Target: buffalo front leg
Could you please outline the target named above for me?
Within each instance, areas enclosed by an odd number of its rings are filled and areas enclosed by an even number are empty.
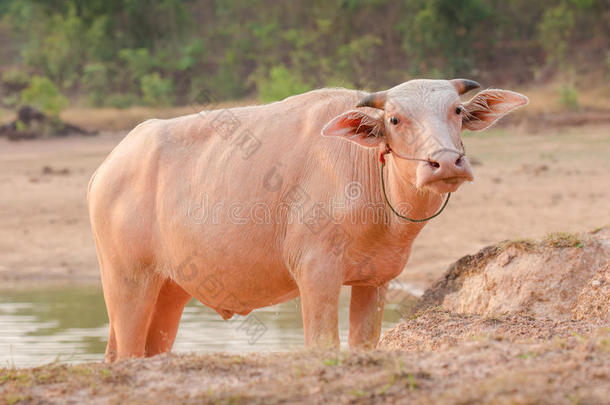
[[[353,286],[351,291],[350,312],[349,346],[353,349],[374,349],[377,345],[380,336],[387,284],[378,287],[368,286]]]
[[[339,298],[342,282],[337,271],[321,271],[317,269],[306,269],[297,282],[301,298],[305,343],[308,348],[323,349],[338,349],[340,345],[338,326],[338,310]]]

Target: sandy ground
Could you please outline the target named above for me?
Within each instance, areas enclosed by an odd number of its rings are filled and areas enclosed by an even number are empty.
[[[610,126],[589,126],[585,127],[551,129],[531,135],[518,128],[501,128],[482,133],[466,135],[464,143],[474,166],[476,181],[465,185],[454,194],[447,210],[425,227],[415,244],[412,256],[401,278],[421,291],[445,271],[448,265],[463,255],[475,252],[484,246],[504,239],[537,238],[554,231],[579,232],[610,224]],[[14,142],[0,138],[0,278],[4,285],[46,281],[98,283],[99,277],[94,246],[90,233],[85,201],[86,189],[90,175],[123,136],[125,132],[107,132],[98,136]]]

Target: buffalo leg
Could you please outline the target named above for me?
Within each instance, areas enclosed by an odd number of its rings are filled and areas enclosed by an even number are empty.
[[[180,320],[185,306],[192,297],[192,296],[183,290],[180,286],[170,279],[167,279],[164,283],[158,296],[148,331],[146,342],[146,356],[149,357],[171,350],[178,330]]]
[[[107,345],[105,353],[105,362],[111,363],[117,360],[117,348],[116,335],[112,326],[110,326],[109,331],[109,336]]]
[[[323,349],[338,349],[340,345],[338,329],[338,305],[341,286],[341,281],[336,275],[337,272],[304,271],[297,282],[301,298],[302,312],[306,346],[310,348]]]
[[[121,276],[120,272],[102,270],[102,280],[104,295],[110,323],[110,332],[106,355],[106,362],[112,362],[118,360],[135,357],[143,357],[146,353],[145,347],[147,338],[147,334],[155,304],[163,281],[156,277],[137,279]]]
[[[380,336],[387,284],[379,287],[367,286],[353,286],[351,292],[349,342],[350,348],[357,349],[374,349],[377,345]]]

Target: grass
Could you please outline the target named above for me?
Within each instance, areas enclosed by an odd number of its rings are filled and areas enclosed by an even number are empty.
[[[341,360],[338,358],[328,358],[323,360],[323,364],[327,366],[337,366],[341,364]]]
[[[532,252],[536,250],[537,243],[534,239],[524,238],[523,239],[519,238],[520,239],[501,241],[496,245],[500,253],[501,252],[509,248],[517,248],[528,252]]]
[[[547,234],[540,242],[527,238],[520,238],[513,240],[507,240],[499,242],[496,246],[499,253],[509,248],[517,248],[529,252],[536,252],[540,247],[565,248],[579,248],[583,247],[583,241],[577,234],[565,232],[555,232]],[[603,227],[590,232],[593,234],[598,233]]]
[[[522,353],[517,356],[522,359],[535,358],[537,357],[537,353],[527,351],[529,352]]]
[[[575,234],[564,232],[556,232],[546,235],[542,242],[544,245],[555,248],[579,248],[583,246],[582,240]]]

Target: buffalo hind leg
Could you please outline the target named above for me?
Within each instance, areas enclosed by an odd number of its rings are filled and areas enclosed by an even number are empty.
[[[117,360],[117,347],[116,336],[114,332],[114,330],[112,326],[110,326],[109,331],[109,336],[105,354],[105,361],[109,363],[113,362]]]
[[[102,272],[102,282],[110,326],[109,338],[106,353],[106,361],[110,362],[135,357],[143,357],[146,353],[145,349],[148,331],[151,319],[163,280],[155,276],[138,280],[120,275],[115,272]]]
[[[185,306],[192,297],[171,279],[167,279],[162,286],[155,304],[151,322],[148,330],[146,342],[146,356],[148,357],[170,351],[175,340],[183,310]]]

